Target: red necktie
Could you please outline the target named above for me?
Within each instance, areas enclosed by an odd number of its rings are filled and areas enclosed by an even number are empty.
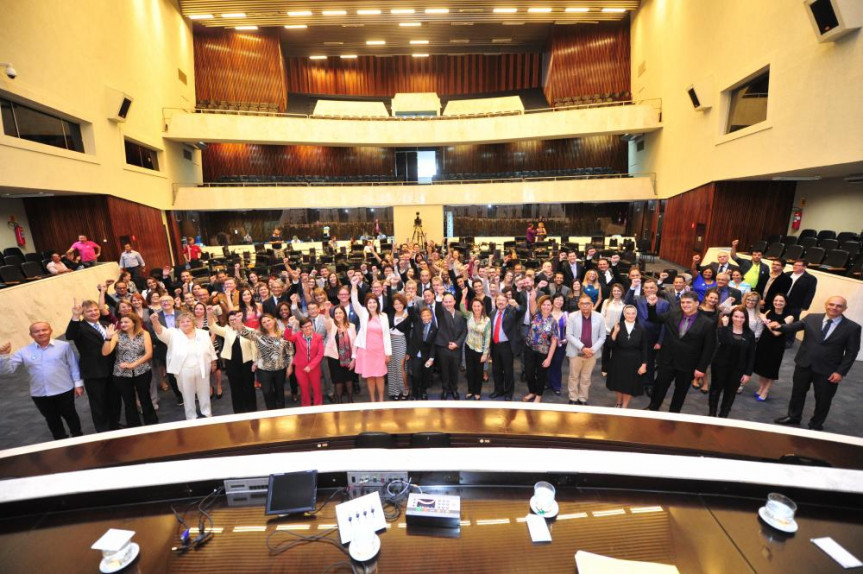
[[[503,313],[503,311],[499,311],[496,318],[494,330],[494,335],[493,340],[496,345],[500,342],[500,335]]]

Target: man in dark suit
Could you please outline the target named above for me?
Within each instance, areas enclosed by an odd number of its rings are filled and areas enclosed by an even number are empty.
[[[496,398],[503,397],[507,400],[511,400],[514,392],[514,357],[518,353],[519,339],[519,329],[525,310],[525,305],[519,303],[518,299],[510,299],[503,293],[499,293],[495,301],[495,308],[490,316],[492,330],[490,347],[495,391],[490,394],[490,398]]]
[[[438,329],[433,321],[433,313],[431,309],[426,307],[420,311],[421,321],[414,323],[405,355],[406,369],[410,375],[411,387],[411,395],[414,400],[428,400],[427,390],[432,381],[436,347],[435,343]]]
[[[713,268],[714,273],[714,277],[720,273],[726,273],[730,274],[734,269],[739,269],[739,267],[729,262],[730,254],[726,251],[719,251],[717,255],[717,261],[706,265],[699,266],[698,269],[700,271],[707,267]]]
[[[272,279],[269,281],[270,295],[266,300],[262,301],[262,309],[264,313],[268,313],[275,317],[278,317],[278,307],[281,303],[289,301],[288,296],[285,292],[284,282],[280,279]]]
[[[711,361],[716,345],[716,326],[710,319],[698,313],[698,299],[695,293],[689,292],[680,296],[680,310],[672,310],[663,315],[658,314],[656,304],[648,304],[648,318],[651,322],[664,324],[665,336],[658,357],[658,376],[649,409],[656,411],[661,407],[670,385],[674,381],[675,387],[669,412],[680,412],[693,379],[703,378]]]
[[[560,269],[564,274],[564,279],[566,284],[571,287],[574,280],[577,279],[581,280],[585,272],[585,268],[577,260],[577,254],[575,250],[573,250],[566,254],[566,259],[562,260],[565,254],[561,253]]]
[[[438,331],[436,337],[436,356],[440,366],[442,389],[441,400],[446,400],[448,394],[455,400],[459,400],[458,385],[458,378],[462,347],[467,335],[467,324],[463,315],[455,309],[455,296],[447,292],[443,297],[442,304],[437,316]]]
[[[619,274],[617,266],[612,266],[609,260],[603,257],[597,260],[596,265],[596,269],[601,287],[603,299],[607,299],[610,294],[610,286],[615,283],[624,283]]]
[[[775,322],[771,323],[770,327],[790,334],[804,329],[804,338],[796,356],[792,392],[787,415],[774,421],[786,425],[800,423],[807,393],[810,387],[814,385],[815,409],[807,427],[813,430],[822,430],[834,396],[839,384],[848,373],[856,358],[860,348],[861,326],[843,315],[848,303],[842,296],[832,296],[825,302],[825,314],[809,314],[802,320],[786,325]]]
[[[795,320],[798,320],[802,311],[809,309],[815,294],[817,287],[817,278],[807,272],[807,260],[798,260],[793,263],[793,270],[785,274],[789,279],[791,283],[786,294],[788,311],[794,315]]]
[[[734,305],[739,305],[742,300],[742,294],[740,290],[729,286],[730,277],[730,273],[720,273],[716,275],[716,286],[715,288],[719,296],[719,302],[724,303],[727,299],[731,298]]]
[[[105,326],[111,322],[102,318],[98,304],[94,301],[88,300],[79,305],[76,298],[73,302],[72,316],[65,333],[67,341],[74,342],[79,354],[79,367],[86,391],[96,432],[120,429],[121,396],[112,381],[112,374],[114,363],[114,352],[107,356],[102,355],[103,344],[106,338]]]
[[[656,314],[661,315],[668,312],[672,307],[668,301],[658,296],[658,287],[655,279],[647,278],[642,285],[643,295],[636,298],[632,304],[637,308],[637,322],[644,328],[648,343],[648,351],[647,370],[644,377],[646,394],[652,395],[655,378],[655,372],[656,358],[665,336],[665,330],[662,324],[648,321],[648,305],[654,305]],[[603,363],[606,368],[608,363]]]
[[[671,308],[676,309],[680,309],[680,298],[687,290],[686,281],[685,277],[681,275],[676,275],[671,285],[660,291],[660,296],[670,303]]]
[[[737,256],[737,247],[740,241],[736,239],[732,241],[732,247],[730,255],[731,259],[739,265],[741,273],[745,281],[749,283],[753,290],[757,292],[763,296],[766,283],[770,276],[770,267],[762,261],[763,256],[763,252],[759,250],[753,250],[750,254],[751,260],[744,259]]]

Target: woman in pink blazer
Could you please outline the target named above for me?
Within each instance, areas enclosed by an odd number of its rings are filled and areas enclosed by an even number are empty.
[[[294,370],[301,392],[301,406],[322,405],[321,372],[321,365],[324,355],[324,343],[322,337],[314,331],[314,326],[308,318],[304,317],[299,321],[300,331],[295,331],[297,324],[296,319],[292,317],[289,321],[289,326],[284,335],[285,339],[294,343],[295,348],[294,357]]]
[[[349,321],[345,309],[341,307],[335,307],[331,319],[329,311],[331,306],[328,301],[325,305],[326,312],[324,313],[325,323],[328,331],[324,353],[327,360],[334,388],[333,403],[341,403],[343,393],[347,391],[347,402],[353,402],[353,387],[355,360],[353,349],[356,338],[356,330],[354,324]]]

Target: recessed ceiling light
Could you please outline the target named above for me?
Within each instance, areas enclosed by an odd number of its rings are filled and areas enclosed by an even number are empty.
[[[512,38],[493,38],[491,43],[508,43],[512,41]]]
[[[292,17],[307,17],[312,16],[312,12],[307,10],[302,10],[304,11],[288,11],[287,14]]]
[[[517,8],[494,8],[492,13],[515,13],[517,12]]]
[[[455,21],[451,22],[452,27],[453,26],[473,26],[474,24],[473,22],[459,21]]]
[[[607,13],[622,13],[626,12],[626,8],[602,8],[602,12]]]
[[[580,7],[573,7],[575,8],[570,7],[572,8],[567,8],[566,7],[565,12],[570,13],[585,13],[590,11],[590,8]]]
[[[450,43],[455,44],[467,44],[471,41],[468,39],[452,39],[451,38]]]
[[[381,10],[377,9],[359,9],[361,10],[357,10],[357,14],[360,15],[379,15],[381,14]]]
[[[411,39],[410,44],[415,45],[425,45],[429,43],[429,40],[412,40]]]
[[[429,54],[425,53],[421,53],[423,54],[412,54],[412,57],[417,58],[425,58],[429,57]]]
[[[548,13],[552,12],[552,8],[550,7],[536,7],[532,8],[528,8],[528,12],[531,13]]]
[[[390,13],[394,15],[407,14],[414,14],[415,10],[411,8],[407,8],[409,9],[394,9],[390,10]]]
[[[358,56],[355,54],[347,54],[345,55],[341,55],[340,58],[343,59],[357,59]]]
[[[347,14],[346,10],[323,10],[321,15],[328,16],[343,16]]]
[[[258,30],[258,26],[255,26],[251,25],[249,26],[237,26],[234,28],[235,30],[246,31],[254,31]]]
[[[235,19],[238,18],[245,18],[247,14],[243,13],[224,13],[220,15],[223,18]]]
[[[350,24],[341,24],[341,27],[346,28],[355,28],[364,27],[365,25],[366,24],[358,23],[352,23]]]
[[[213,14],[195,14],[187,16],[192,20],[198,20],[211,19],[214,17]]]
[[[328,56],[324,55],[313,55],[308,58],[311,60],[326,60]]]
[[[417,27],[421,26],[421,22],[402,22],[398,24],[401,27]]]
[[[501,24],[507,26],[520,26],[525,24],[525,21],[502,21]]]
[[[387,41],[383,40],[368,40],[367,42],[366,40],[366,45],[385,45]]]
[[[289,29],[306,29],[308,26],[304,24],[299,24],[297,25],[285,25],[284,28]]]
[[[429,8],[425,10],[426,15],[427,14],[445,14],[449,13],[449,9],[447,8]]]
[[[326,41],[322,44],[332,46],[342,45],[345,43],[341,41]]]

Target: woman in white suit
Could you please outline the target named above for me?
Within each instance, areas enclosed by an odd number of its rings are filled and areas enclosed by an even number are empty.
[[[352,286],[351,296],[352,306],[360,321],[360,329],[355,339],[356,353],[356,372],[367,380],[370,396],[372,402],[382,402],[384,398],[384,382],[388,372],[387,366],[392,355],[391,342],[387,315],[380,312],[377,299],[371,293],[366,296],[365,306],[361,305],[358,299],[358,292],[359,274],[355,274],[351,280]]]
[[[211,418],[209,374],[215,370],[217,357],[208,331],[196,328],[193,316],[187,312],[183,312],[178,315],[175,328],[166,328],[158,321],[152,321],[153,329],[157,337],[167,345],[167,372],[176,376],[184,402],[186,420],[195,420],[197,416],[195,405],[196,394],[202,415]]]

